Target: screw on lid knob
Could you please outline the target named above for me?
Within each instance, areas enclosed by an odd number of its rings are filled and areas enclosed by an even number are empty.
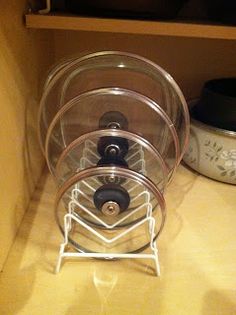
[[[107,157],[103,157],[98,161],[97,166],[115,166],[128,168],[128,163],[122,158],[116,156],[112,157],[113,156],[109,156]],[[99,177],[99,179],[102,183],[107,184],[112,183],[121,184],[125,182],[127,178],[123,177],[111,175],[110,175],[109,176],[105,176]]]
[[[110,136],[104,136],[99,139],[97,146],[97,150],[101,157],[108,156],[115,156],[115,155],[119,157],[124,158],[128,152],[129,147],[128,140],[124,138],[120,137]]]
[[[128,121],[127,119],[121,112],[117,111],[110,111],[103,114],[99,121],[99,128],[110,128],[127,130],[128,128]]]
[[[119,214],[119,213],[128,209],[130,202],[130,197],[128,193],[124,188],[119,185],[115,184],[106,184],[98,188],[94,194],[93,199],[95,207],[99,210],[102,211],[103,214],[111,216],[115,216]]]
[[[108,201],[103,204],[101,209],[102,213],[108,216],[115,216],[119,214],[120,213],[120,209],[119,204],[113,201]]]

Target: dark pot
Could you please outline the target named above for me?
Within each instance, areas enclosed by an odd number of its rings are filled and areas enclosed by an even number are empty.
[[[209,81],[204,85],[201,96],[200,100],[195,107],[194,112],[195,116],[201,121],[219,128],[236,131],[236,78],[225,78],[223,79],[218,79]]]

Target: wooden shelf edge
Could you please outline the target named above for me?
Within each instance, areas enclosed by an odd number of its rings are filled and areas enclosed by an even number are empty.
[[[59,15],[50,15],[28,14],[26,16],[26,27],[29,28],[50,29],[71,30],[106,32],[136,34],[171,36],[202,38],[223,39],[236,40],[236,27],[229,26],[198,24],[178,22],[168,22],[150,21],[134,20],[114,19],[90,17],[69,16]]]

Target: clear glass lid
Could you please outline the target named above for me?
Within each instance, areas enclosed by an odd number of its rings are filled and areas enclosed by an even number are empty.
[[[72,142],[65,148],[58,159],[58,152],[53,150],[54,146],[49,147],[48,152],[48,164],[57,178],[57,182],[60,186],[67,180],[81,170],[95,166],[107,166],[112,165],[126,168],[133,170],[146,176],[154,182],[161,192],[163,192],[167,184],[168,176],[169,175],[167,167],[159,152],[146,140],[139,136],[123,130],[115,129],[112,130],[106,129],[91,132],[83,135]]]
[[[133,171],[114,167],[97,167],[84,170],[74,176],[64,183],[58,192],[56,206],[56,218],[61,231],[64,231],[64,215],[69,212],[73,215],[69,236],[70,241],[77,249],[86,251],[122,253],[138,251],[144,249],[150,242],[149,223],[148,218],[151,212],[156,219],[155,233],[156,237],[159,235],[164,225],[165,217],[165,203],[162,195],[152,182],[144,176]],[[120,179],[120,184],[107,185],[103,183],[104,176],[111,177],[115,177]],[[114,239],[114,242],[104,241],[104,237],[109,240]],[[90,226],[95,232],[91,231]]]
[[[62,152],[74,141],[80,136],[92,132],[92,131],[106,128],[112,132],[116,127],[122,130],[128,130],[129,132],[137,134],[152,144],[162,157],[170,173],[176,168],[179,156],[179,144],[177,135],[174,126],[164,111],[160,108],[151,100],[135,92],[116,88],[107,88],[95,90],[82,94],[70,101],[62,108],[58,112],[54,118],[48,130],[46,141],[46,157],[52,172]],[[116,111],[109,112],[111,107]]]
[[[132,90],[150,98],[158,104],[166,113],[174,125],[177,132],[180,144],[180,154],[179,159],[181,158],[185,149],[189,130],[189,117],[186,103],[181,91],[171,76],[159,66],[144,58],[133,54],[113,51],[105,51],[92,54],[79,58],[73,59],[56,66],[49,76],[44,88],[40,106],[39,125],[41,141],[44,148],[46,134],[49,126],[59,109],[72,99],[85,92],[100,88],[116,87]],[[106,110],[112,111],[116,110],[112,104]]]

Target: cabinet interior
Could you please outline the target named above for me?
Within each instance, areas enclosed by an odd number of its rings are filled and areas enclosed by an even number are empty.
[[[168,71],[174,78],[180,86],[188,100],[199,97],[203,83],[209,79],[236,75],[236,41],[227,39],[215,39],[134,34],[122,34],[109,32],[83,31],[26,29],[23,19],[23,14],[25,10],[25,0],[16,0],[5,3],[1,10],[0,29],[0,98],[1,110],[0,139],[2,147],[1,156],[0,196],[1,220],[0,269],[2,269],[9,250],[17,233],[21,221],[45,164],[39,146],[37,135],[37,113],[43,80],[46,76],[49,68],[61,59],[73,55],[81,55],[91,52],[102,50],[121,50],[140,54],[154,61]]]

